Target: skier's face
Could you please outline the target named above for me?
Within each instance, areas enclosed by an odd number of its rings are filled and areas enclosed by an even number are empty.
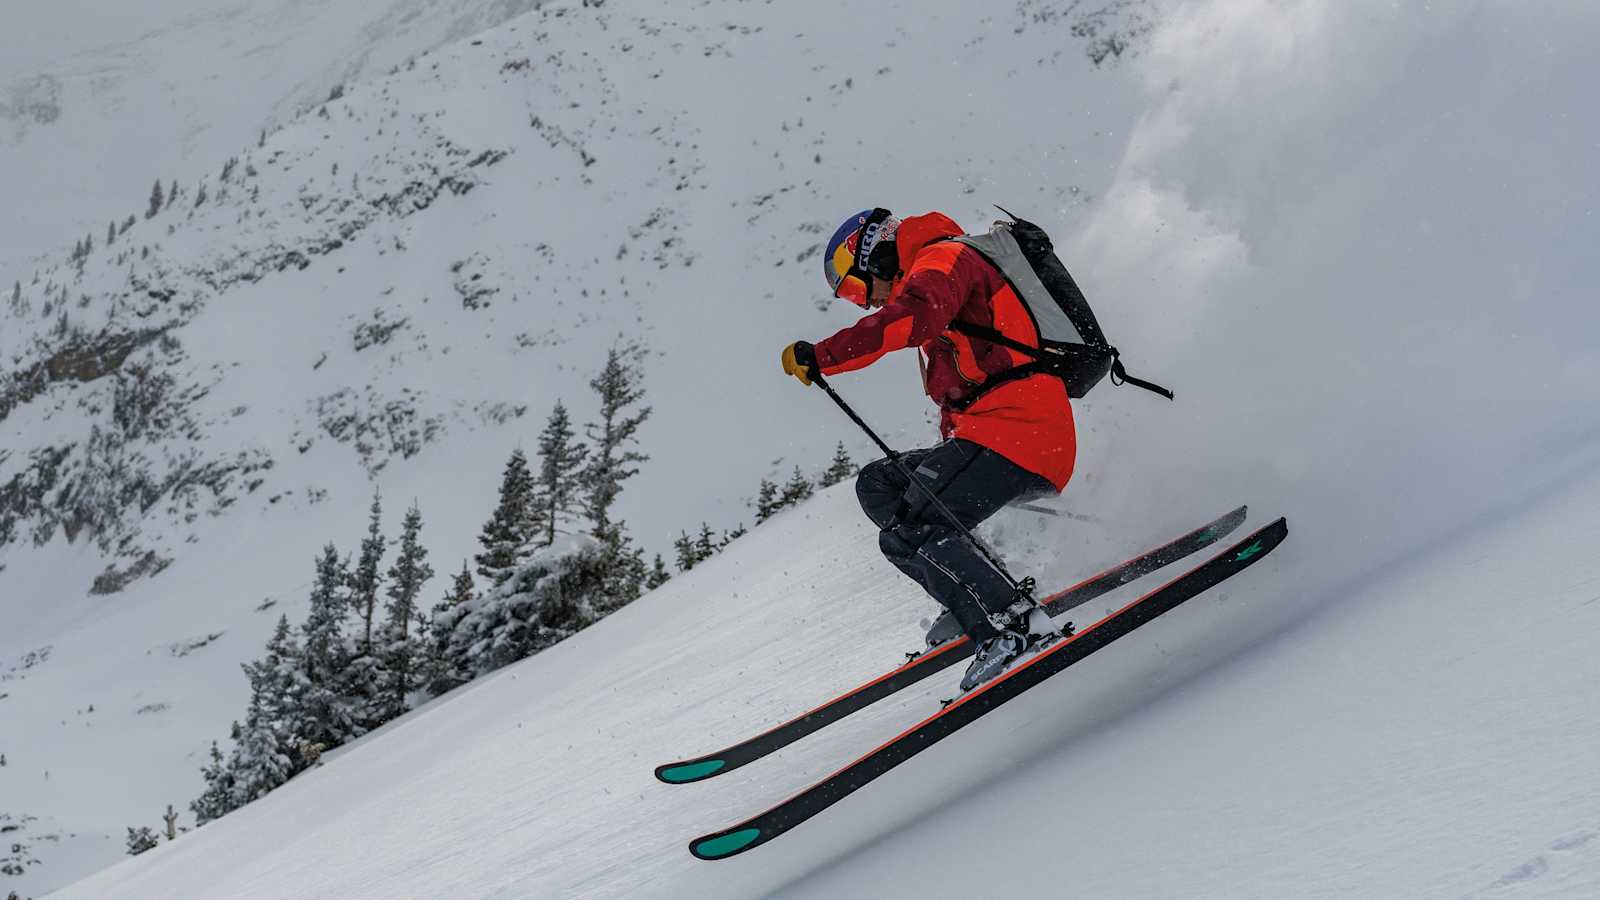
[[[870,290],[867,305],[868,309],[878,309],[886,304],[892,292],[892,282],[879,278],[871,278],[870,283]]]

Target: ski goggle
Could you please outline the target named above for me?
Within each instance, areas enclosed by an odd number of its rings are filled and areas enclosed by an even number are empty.
[[[847,238],[836,246],[824,271],[836,297],[845,299],[863,308],[868,306],[872,274],[862,265],[861,250],[863,236],[875,234],[892,215],[888,209],[877,208],[857,219],[862,223]]]
[[[834,287],[834,296],[863,307],[867,305],[870,290],[868,282],[870,276],[855,264],[853,250],[846,244],[839,247],[835,254],[835,265],[843,267],[846,273]]]

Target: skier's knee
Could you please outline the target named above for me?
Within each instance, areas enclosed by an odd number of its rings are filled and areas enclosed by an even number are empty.
[[[894,524],[903,493],[900,487],[887,477],[883,465],[886,461],[881,460],[864,467],[858,475],[855,484],[858,501],[868,518],[881,529],[890,527]]]
[[[930,530],[923,527],[900,525],[880,531],[879,542],[880,548],[886,558],[893,562],[909,562],[915,559],[919,550],[928,539]]]

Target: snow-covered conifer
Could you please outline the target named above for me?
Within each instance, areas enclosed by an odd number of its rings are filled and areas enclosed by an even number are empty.
[[[680,532],[680,536],[674,540],[674,549],[676,557],[676,565],[680,573],[692,569],[698,561],[693,540],[684,532]]]
[[[802,501],[813,495],[814,487],[810,480],[804,476],[797,464],[789,480],[783,487],[779,506],[786,508]]]
[[[429,661],[426,687],[431,694],[438,696],[470,680],[474,675],[471,657],[473,632],[469,626],[457,633],[457,625],[474,612],[477,599],[474,582],[465,559],[462,568],[454,578],[449,593],[433,607],[430,619],[430,632],[427,639]]]
[[[823,473],[820,480],[821,487],[829,487],[854,477],[858,473],[858,468],[852,460],[843,442],[839,441],[837,445],[832,459],[828,468]]]
[[[156,832],[148,826],[137,828],[129,826],[126,842],[128,856],[135,856],[155,847],[159,844],[159,838]]]
[[[478,574],[487,580],[490,588],[504,583],[523,560],[534,537],[528,530],[531,521],[533,481],[525,456],[520,449],[515,449],[504,468],[497,507],[477,538],[483,550],[475,558]]]
[[[644,585],[646,590],[653,590],[670,580],[671,576],[661,555],[657,553],[654,558],[653,565],[645,578]]]
[[[412,505],[403,521],[397,559],[388,572],[389,586],[387,590],[386,620],[380,633],[380,656],[387,677],[380,705],[381,718],[386,721],[406,712],[408,694],[419,686],[416,671],[417,642],[410,630],[423,586],[435,573],[426,560],[427,552],[420,542],[422,519],[419,507]]]
[[[637,464],[648,460],[648,456],[634,448],[638,444],[637,431],[651,413],[651,407],[636,407],[644,395],[643,374],[636,359],[642,354],[636,345],[610,349],[603,370],[589,383],[600,399],[600,418],[587,426],[586,432],[593,450],[583,474],[584,504],[592,527],[591,534],[603,541],[607,540],[611,522],[611,511],[625,481],[638,473]]]
[[[386,542],[381,532],[381,493],[375,489],[369,511],[369,527],[367,537],[362,541],[360,556],[351,580],[351,598],[356,614],[363,619],[364,629],[359,652],[371,655],[373,623],[377,594],[382,578],[379,572],[382,557],[386,549]]]
[[[469,601],[474,597],[475,584],[467,564],[464,559],[461,571],[454,576],[450,590],[444,599],[444,603],[451,606],[456,606]]]
[[[147,219],[152,218],[162,210],[164,206],[164,196],[161,183],[158,178],[153,186],[146,214]]]
[[[227,764],[233,807],[241,806],[256,799],[285,782],[295,771],[291,750],[299,738],[290,730],[301,718],[301,653],[286,616],[281,616],[262,659],[242,665],[251,685],[251,696],[243,726],[236,725],[236,744]]]
[[[269,700],[263,698],[253,698],[228,764],[236,806],[242,806],[257,799],[286,782],[294,774],[295,768],[291,755],[293,745],[282,732]]]
[[[196,815],[196,825],[203,825],[230,812],[237,807],[232,774],[224,764],[224,759],[217,744],[214,740],[210,748],[210,763],[201,771],[207,787],[201,795],[189,804],[190,810]]]
[[[596,536],[601,543],[605,573],[603,591],[594,611],[597,618],[607,615],[637,599],[641,595],[648,572],[643,555],[643,549],[633,543],[622,520],[609,524],[604,532]]]
[[[714,532],[707,523],[703,522],[700,532],[694,542],[695,563],[702,562],[714,555],[717,550],[717,545]]]
[[[303,741],[335,747],[364,731],[360,726],[361,713],[357,701],[349,692],[347,669],[350,658],[342,630],[342,619],[350,604],[347,592],[349,577],[347,562],[340,558],[335,547],[330,542],[317,562],[310,609],[303,627],[302,675],[304,679],[304,694],[299,705],[299,719],[289,730]]]
[[[534,506],[538,520],[545,528],[541,546],[552,546],[560,524],[573,520],[582,503],[582,483],[580,477],[588,455],[588,447],[576,441],[569,414],[563,404],[558,401],[538,440],[540,471],[535,485]]]
[[[756,520],[758,524],[769,518],[782,508],[778,495],[778,485],[769,479],[763,478],[759,486],[756,504]]]

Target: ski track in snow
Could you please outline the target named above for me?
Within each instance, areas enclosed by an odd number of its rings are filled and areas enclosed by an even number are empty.
[[[1461,900],[1499,900],[1503,898],[1589,898],[1600,896],[1600,832],[1592,829],[1579,829],[1553,841],[1538,855],[1508,871],[1483,889],[1462,895]]]

